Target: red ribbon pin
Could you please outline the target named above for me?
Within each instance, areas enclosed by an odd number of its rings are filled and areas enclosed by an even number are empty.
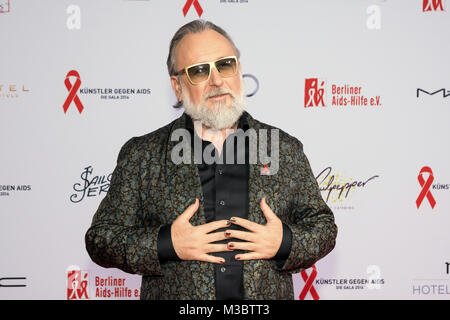
[[[263,168],[261,170],[261,175],[270,175],[270,171],[266,163]]]

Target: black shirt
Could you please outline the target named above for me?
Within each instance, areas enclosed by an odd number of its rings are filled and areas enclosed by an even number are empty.
[[[249,128],[245,111],[238,121],[238,129],[244,130],[229,135],[224,143],[221,155],[211,142],[203,140],[195,132],[192,120],[186,113],[186,129],[190,130],[192,147],[194,151],[194,143],[201,143],[203,152],[212,157],[208,160],[204,159],[197,166],[202,186],[204,205],[204,211],[206,223],[218,220],[226,220],[232,217],[239,217],[247,219],[249,204],[248,182],[249,174],[248,138],[245,139],[245,148],[238,143],[237,135],[243,133]],[[216,299],[244,299],[243,284],[243,261],[235,260],[234,255],[246,252],[239,249],[227,252],[209,253],[211,255],[222,257],[226,260],[224,264],[215,264],[215,277]],[[161,263],[167,260],[180,260],[176,254],[171,240],[170,225],[161,227],[158,237],[158,254]],[[283,240],[279,250],[272,259],[277,261],[278,266],[282,266],[290,253],[291,243],[291,232],[288,226],[283,223]],[[222,232],[227,229],[249,231],[233,223],[231,226],[213,231],[214,232]],[[237,242],[242,240],[234,238],[216,242],[217,243]]]

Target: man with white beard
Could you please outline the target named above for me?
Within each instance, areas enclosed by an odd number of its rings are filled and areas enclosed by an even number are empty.
[[[177,30],[171,42],[167,62],[171,83],[178,102],[175,107],[185,106],[183,115],[169,124],[144,136],[131,138],[121,149],[108,193],[101,203],[86,234],[86,247],[93,261],[104,267],[116,267],[128,272],[142,275],[141,299],[293,299],[292,274],[310,267],[334,248],[337,231],[333,214],[322,198],[300,141],[279,129],[256,120],[245,110],[245,97],[239,52],[232,40],[224,30],[210,22],[195,20]],[[254,160],[250,137],[246,135],[244,144],[236,144],[238,132],[256,132],[260,143],[265,140],[268,129],[277,133],[265,145],[276,155],[277,171],[263,159]],[[232,149],[231,159],[236,160],[241,153],[245,161],[220,162],[192,161],[195,156],[188,147],[194,148],[195,143],[200,143],[203,157],[209,149],[216,159],[227,159]],[[177,145],[173,135],[181,130],[186,133],[188,151],[182,149],[185,162],[180,163],[173,160]]]

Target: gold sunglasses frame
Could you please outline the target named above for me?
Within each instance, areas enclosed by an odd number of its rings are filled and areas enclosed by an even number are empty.
[[[189,81],[192,85],[198,85],[205,82],[209,81],[211,75],[212,69],[213,68],[215,69],[222,78],[228,78],[233,76],[236,75],[238,68],[239,61],[237,57],[238,56],[228,56],[226,57],[220,58],[214,61],[210,62],[204,62],[195,64],[188,66],[174,74],[176,76],[180,75],[184,73],[186,74]],[[198,83],[194,83],[191,79],[187,70],[190,68],[201,65],[207,65],[205,64],[209,64],[210,69],[209,70],[209,74],[207,79],[203,81]],[[226,59],[228,59],[233,57],[236,62],[236,68],[235,73],[229,76],[222,76],[220,71],[217,68],[215,64],[217,62]]]

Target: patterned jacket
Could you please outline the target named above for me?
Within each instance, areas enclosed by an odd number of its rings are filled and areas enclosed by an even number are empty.
[[[171,141],[171,133],[176,129],[185,127],[185,113],[169,124],[141,137],[133,137],[121,148],[108,193],[100,204],[85,238],[87,251],[94,262],[103,267],[115,267],[129,273],[142,275],[141,299],[215,299],[214,267],[211,263],[196,261],[171,261],[160,263],[158,257],[157,240],[160,227],[172,223],[197,197],[200,201],[199,210],[190,221],[192,225],[205,224],[202,189],[197,166],[193,161],[189,164],[174,164],[171,159],[171,151],[178,141]],[[279,129],[279,168],[277,174],[261,175],[263,167],[258,156],[257,164],[250,164],[249,183],[249,220],[262,224],[266,222],[259,205],[260,199],[265,195],[267,204],[292,231],[291,252],[281,269],[274,260],[257,260],[243,261],[244,299],[294,299],[292,275],[310,267],[334,248],[337,231],[332,212],[323,200],[300,141]],[[270,130],[276,128],[258,121],[247,114],[249,126],[260,133],[259,129],[267,129],[270,137]]]

